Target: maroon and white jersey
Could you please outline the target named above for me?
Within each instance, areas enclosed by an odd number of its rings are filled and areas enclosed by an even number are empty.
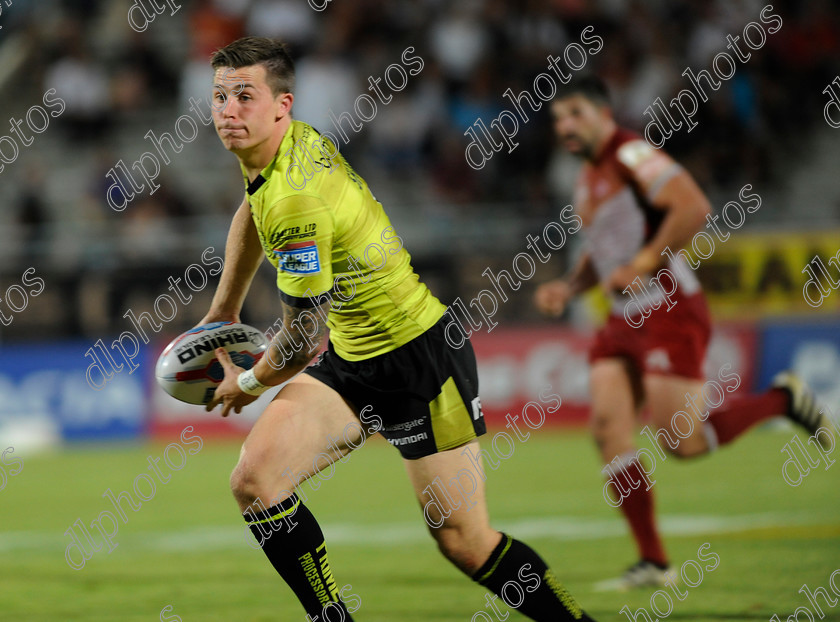
[[[665,215],[664,211],[655,209],[652,204],[657,194],[668,181],[683,169],[663,151],[651,147],[644,139],[630,131],[619,127],[610,139],[595,162],[586,162],[578,178],[575,193],[575,211],[582,219],[587,248],[599,279],[603,282],[617,267],[630,263],[635,256],[656,233]],[[668,262],[668,267],[678,280],[677,294],[688,295],[700,291],[699,282],[688,265],[678,256],[679,270],[674,261]],[[648,302],[653,305],[665,299],[658,288],[648,286],[652,274],[642,278],[650,293]],[[626,301],[619,292],[611,295],[612,312],[622,314]]]

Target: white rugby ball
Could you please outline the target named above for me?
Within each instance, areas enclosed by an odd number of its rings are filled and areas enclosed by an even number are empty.
[[[193,328],[174,339],[163,351],[157,361],[155,372],[157,382],[168,394],[181,401],[192,404],[207,404],[212,398],[216,388],[224,377],[223,370],[214,353],[215,348],[222,347],[229,353],[234,365],[250,370],[263,355],[269,342],[260,330],[244,324],[231,322],[215,322]]]

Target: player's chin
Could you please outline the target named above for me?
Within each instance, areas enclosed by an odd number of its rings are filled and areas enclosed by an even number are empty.
[[[222,137],[222,142],[226,149],[234,153],[244,151],[247,147],[244,140],[240,138]]]
[[[244,136],[238,135],[223,131],[219,133],[219,137],[225,148],[230,151],[234,152],[247,150],[246,149],[250,146],[248,138]]]

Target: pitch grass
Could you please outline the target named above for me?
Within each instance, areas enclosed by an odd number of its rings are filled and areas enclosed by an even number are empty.
[[[137,512],[128,511],[128,524],[121,523],[114,551],[95,553],[82,570],[73,570],[65,563],[66,530],[79,517],[88,525],[102,510],[113,509],[102,492],[129,489],[138,473],[147,472],[147,456],[160,456],[164,445],[72,449],[50,455],[22,456],[26,466],[0,493],[0,614],[3,620],[46,621],[152,621],[182,618],[183,622],[305,620],[302,610],[259,551],[247,547],[239,517],[228,490],[228,475],[238,456],[238,444],[207,444]],[[683,463],[672,457],[655,470],[657,504],[671,532],[665,539],[675,565],[697,557],[697,548],[708,542],[721,564],[675,604],[670,621],[768,620],[775,612],[783,620],[807,600],[797,592],[804,582],[812,589],[827,587],[829,575],[840,566],[840,466],[815,470],[795,489],[781,479],[782,448],[794,431],[758,431],[712,457]],[[396,451],[374,438],[315,493],[304,484],[311,508],[325,526],[333,569],[339,586],[350,584],[363,603],[354,619],[374,622],[468,622],[484,605],[484,591],[446,564],[429,539]],[[490,475],[487,494],[494,524],[509,528],[540,551],[563,582],[597,621],[627,620],[619,610],[625,605],[649,608],[650,591],[622,594],[593,592],[593,583],[614,576],[636,559],[629,536],[613,532],[623,527],[601,496],[602,481],[591,439],[582,431],[536,433]],[[840,604],[831,609],[821,600],[826,620],[840,620]],[[525,618],[513,612],[509,620]]]

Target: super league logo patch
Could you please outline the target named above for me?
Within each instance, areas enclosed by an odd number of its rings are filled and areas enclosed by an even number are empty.
[[[312,274],[320,271],[320,266],[316,244],[314,240],[289,243],[272,251],[274,255],[278,260],[278,269],[288,273],[297,274]]]

